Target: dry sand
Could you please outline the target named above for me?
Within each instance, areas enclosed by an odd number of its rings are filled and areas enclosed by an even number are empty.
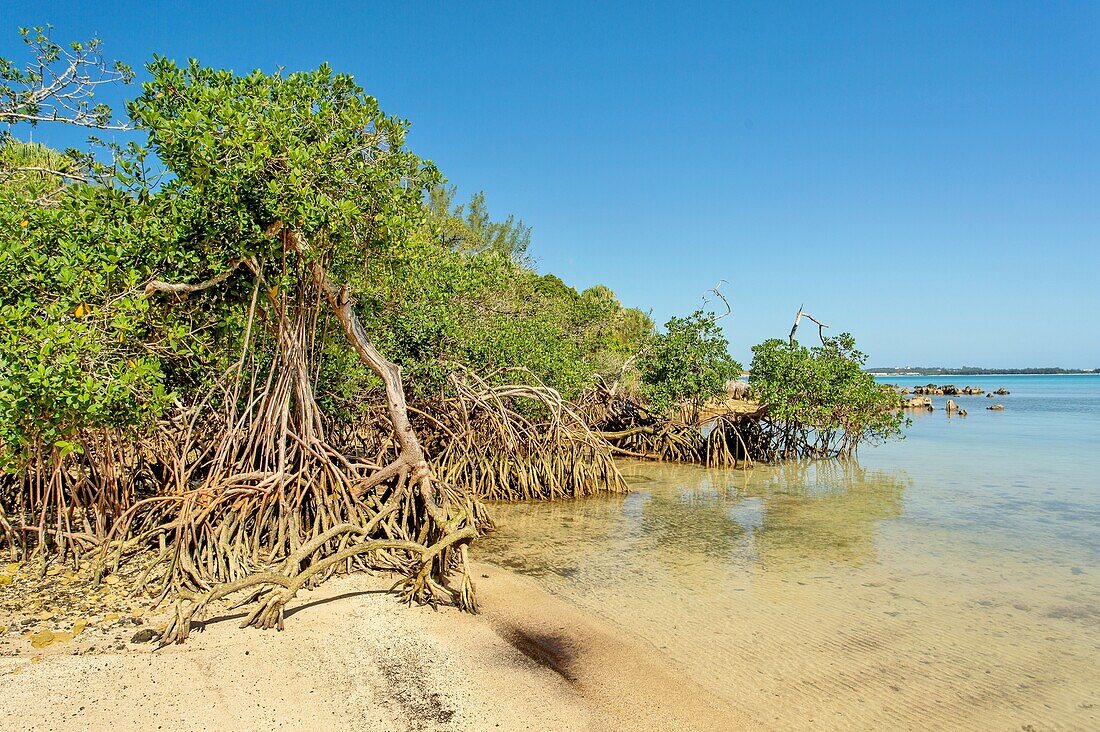
[[[656,651],[543,592],[529,581],[492,566],[478,566],[478,588],[483,614],[474,617],[451,609],[407,608],[385,592],[389,579],[360,576],[333,580],[290,606],[284,632],[238,629],[239,613],[213,618],[184,644],[155,651],[153,645],[127,643],[131,628],[105,651],[77,654],[77,644],[58,644],[36,652],[26,640],[6,644],[7,655],[0,657],[0,730],[45,730],[364,730],[725,730],[756,729],[760,726],[681,675]]]

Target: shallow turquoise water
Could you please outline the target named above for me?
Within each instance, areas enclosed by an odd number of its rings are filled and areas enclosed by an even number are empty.
[[[879,378],[880,382],[909,386],[931,383],[980,386],[988,391],[1003,387],[1012,392],[1009,396],[932,397],[937,411],[913,414],[904,440],[861,451],[859,462],[869,468],[903,472],[915,485],[907,494],[902,520],[918,525],[955,530],[957,541],[970,541],[1009,549],[1060,549],[1095,564],[1100,556],[1100,376],[1068,375],[1064,376],[937,377]],[[948,417],[942,407],[950,397],[969,412],[966,417]],[[1004,404],[1004,412],[986,410],[990,404]]]
[[[883,378],[904,385],[933,382],[1010,389],[1012,395],[954,397],[970,414],[962,418],[944,413],[945,397],[934,397],[936,412],[915,414],[903,440],[861,450],[857,463],[760,466],[750,470],[719,470],[631,461],[621,464],[634,493],[569,502],[497,506],[500,529],[477,550],[482,558],[533,576],[548,590],[650,643],[686,673],[776,729],[1057,729],[1100,729],[1100,378],[1088,376],[1021,377]],[[992,402],[1006,405],[1003,413],[984,409]]]

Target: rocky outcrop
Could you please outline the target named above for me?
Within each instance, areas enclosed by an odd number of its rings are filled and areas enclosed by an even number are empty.
[[[1004,405],[1000,404],[995,404],[987,407],[988,410],[1001,411],[1005,409]]]
[[[916,395],[942,396],[949,396],[972,395],[979,396],[986,392],[982,387],[974,386],[967,386],[960,388],[952,384],[941,385],[931,384],[913,386],[912,393]],[[1001,388],[989,394],[1004,395],[1010,394],[1007,390]],[[908,389],[903,389],[901,393],[908,393]]]
[[[946,405],[946,410],[949,414],[955,412],[959,410],[958,406],[954,400],[948,399]]]
[[[1002,387],[993,392],[994,394],[1001,395],[1009,395],[1011,392]]]
[[[908,399],[903,399],[902,404],[903,409],[907,409],[931,411],[934,409],[931,399],[926,396],[915,396]]]

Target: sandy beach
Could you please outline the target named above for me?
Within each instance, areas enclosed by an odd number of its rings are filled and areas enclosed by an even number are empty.
[[[312,592],[303,592],[290,609],[283,632],[240,629],[236,612],[213,617],[184,644],[156,650],[155,644],[130,642],[134,629],[124,624],[38,650],[27,639],[9,634],[0,663],[0,728],[34,730],[250,730],[375,729],[401,731],[456,730],[757,729],[749,718],[682,677],[654,650],[538,589],[528,580],[490,565],[477,566],[482,614],[473,617],[450,608],[405,607],[385,591],[391,580],[380,575],[337,578]],[[93,640],[104,650],[87,651]]]

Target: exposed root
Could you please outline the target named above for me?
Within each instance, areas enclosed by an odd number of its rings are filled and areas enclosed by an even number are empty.
[[[477,607],[463,547],[477,536],[478,517],[485,512],[473,496],[440,481],[426,460],[417,435],[409,421],[399,370],[367,342],[349,301],[331,284],[319,262],[306,265],[299,289],[260,288],[259,269],[254,292],[266,292],[270,329],[253,334],[250,324],[239,361],[199,403],[163,423],[158,490],[118,513],[99,548],[100,573],[111,571],[130,554],[159,546],[154,564],[141,578],[138,589],[150,586],[160,601],[177,600],[175,620],[162,637],[167,642],[186,639],[191,619],[216,600],[250,589],[242,603],[254,605],[247,624],[281,628],[283,607],[303,587],[319,584],[335,573],[378,568],[402,574],[401,595],[408,602],[451,603],[471,612]],[[330,424],[313,397],[316,350],[313,341],[322,306],[326,301],[361,357],[382,380],[386,390],[386,417],[361,427],[381,449],[369,454],[333,438]],[[462,574],[458,589],[450,589],[446,579],[456,568]],[[288,252],[298,253],[303,245],[287,234]],[[254,296],[249,324],[258,309]],[[261,363],[255,353],[271,354]]]
[[[537,499],[550,500],[581,497],[602,492],[622,493],[629,489],[614,463],[612,446],[589,426],[554,390],[538,383],[528,371],[512,370],[503,375],[512,381],[528,381],[491,387],[487,379],[463,371],[450,378],[451,396],[436,404],[431,416],[422,410],[420,433],[424,434],[433,465],[444,482],[487,499],[512,501]]]
[[[278,571],[256,572],[234,581],[221,583],[202,593],[184,590],[179,593],[174,615],[160,636],[161,644],[180,643],[187,638],[193,621],[201,618],[212,603],[239,592],[255,590],[236,606],[255,603],[255,607],[240,626],[283,630],[285,605],[316,576],[350,559],[386,550],[402,552],[413,558],[418,569],[402,581],[402,598],[409,602],[433,603],[441,596],[471,612],[477,609],[465,565],[465,545],[477,536],[476,530],[468,528],[450,534],[430,547],[407,541],[363,540],[298,570],[303,552],[287,559]],[[461,590],[453,591],[432,580],[431,566],[448,550],[457,546],[462,546],[463,577]],[[318,539],[316,546],[338,535],[361,537],[367,533],[364,528],[345,524],[334,528]]]
[[[734,467],[750,465],[762,455],[764,450],[757,425],[759,414],[717,411],[699,422],[690,422],[680,418],[663,417],[648,410],[639,399],[618,385],[599,381],[594,387],[584,392],[577,401],[577,410],[598,430],[597,434],[611,444],[615,453],[626,456],[663,461],[699,463],[712,467]]]

